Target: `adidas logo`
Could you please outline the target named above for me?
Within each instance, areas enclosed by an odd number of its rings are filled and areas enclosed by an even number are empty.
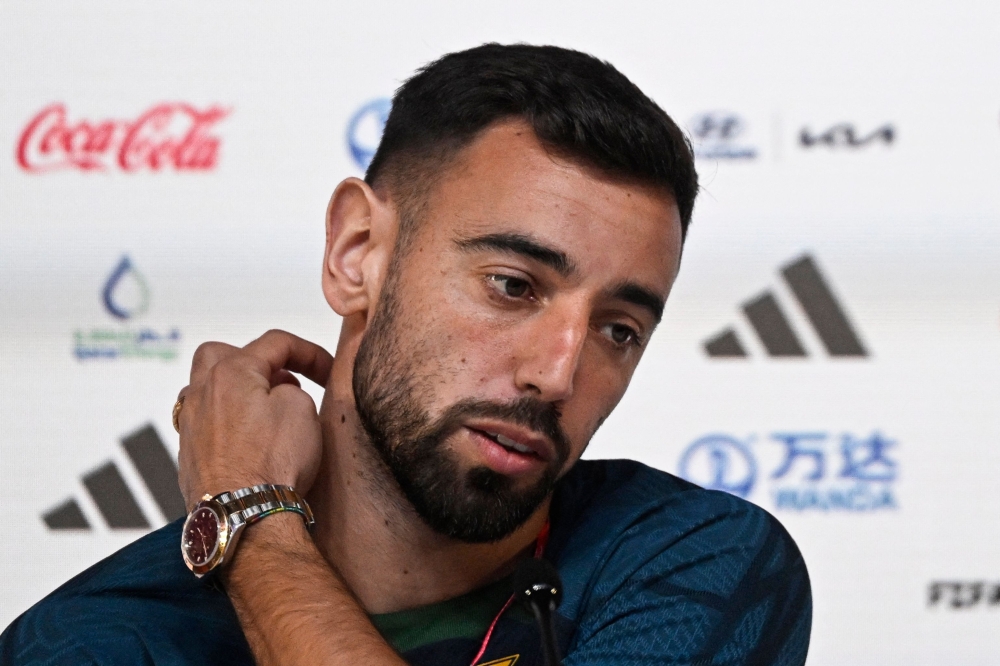
[[[178,468],[153,425],[149,424],[122,438],[121,443],[125,452],[158,508],[169,523],[187,513],[178,483]],[[110,461],[82,476],[82,484],[110,529],[149,529],[151,525],[115,462]],[[76,500],[72,498],[42,514],[42,520],[51,530],[90,530],[91,526]]]
[[[865,357],[869,355],[842,307],[832,292],[813,258],[807,254],[782,267],[781,274],[812,327],[831,357]],[[769,356],[776,357],[804,357],[808,355],[773,291],[768,290],[744,303],[741,310]],[[743,358],[749,355],[734,327],[728,327],[702,343],[706,352],[711,358]]]

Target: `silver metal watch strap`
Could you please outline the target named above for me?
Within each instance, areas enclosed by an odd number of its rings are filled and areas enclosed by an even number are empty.
[[[221,493],[213,498],[224,506],[229,517],[230,526],[235,529],[255,522],[271,514],[286,511],[298,512],[305,520],[307,528],[312,529],[315,521],[307,502],[290,486],[270,484],[262,484]]]

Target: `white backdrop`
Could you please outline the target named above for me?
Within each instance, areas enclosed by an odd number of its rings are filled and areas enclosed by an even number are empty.
[[[171,507],[155,435],[119,442],[150,424],[172,454],[177,447],[169,412],[196,345],[210,338],[239,344],[279,326],[333,348],[340,325],[318,290],[325,203],[339,179],[362,172],[356,159],[377,140],[380,103],[415,68],[444,53],[486,41],[550,43],[586,50],[613,62],[693,134],[704,191],[698,202],[680,278],[659,329],[625,399],[591,444],[590,457],[630,457],[746,496],[776,514],[797,539],[811,571],[815,609],[810,664],[987,664],[1000,659],[1000,535],[1000,182],[1000,5],[994,2],[684,3],[386,3],[13,2],[0,7],[0,217],[0,530],[0,627],[64,580],[147,531],[110,525],[163,525]],[[866,355],[831,355],[822,342],[832,323],[807,316],[824,295],[822,286],[800,296],[781,270],[808,255]],[[713,357],[704,344],[730,329],[746,356]],[[772,356],[766,343],[796,347],[798,356]],[[348,132],[356,112],[375,103]]]

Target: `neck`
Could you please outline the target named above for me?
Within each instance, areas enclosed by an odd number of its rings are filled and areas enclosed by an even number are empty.
[[[337,395],[338,372],[336,367],[320,411],[324,440],[324,456],[321,470],[308,496],[317,520],[314,538],[325,558],[340,574],[368,613],[382,613],[413,608],[453,598],[503,577],[512,571],[519,557],[529,550],[548,515],[548,501],[511,535],[498,542],[483,544],[467,544],[439,534],[426,525],[403,495],[391,474],[368,444],[358,419],[352,398]]]

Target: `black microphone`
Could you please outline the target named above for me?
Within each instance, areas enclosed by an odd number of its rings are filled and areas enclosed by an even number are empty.
[[[515,596],[530,607],[539,625],[543,653],[546,666],[559,666],[561,662],[558,651],[553,621],[553,613],[561,602],[562,590],[561,580],[554,566],[546,560],[539,558],[530,558],[522,561],[518,566],[514,576]]]

